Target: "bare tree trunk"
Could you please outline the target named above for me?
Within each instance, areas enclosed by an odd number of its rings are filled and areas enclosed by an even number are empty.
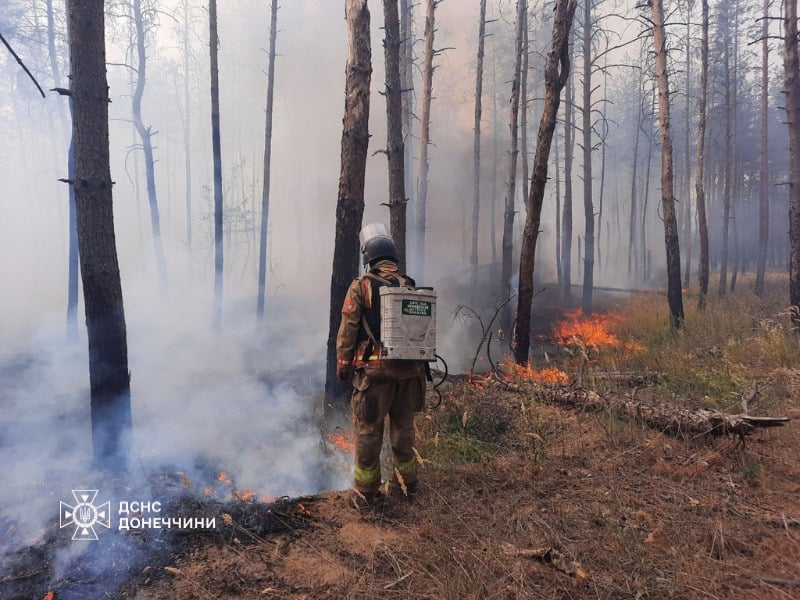
[[[606,153],[607,145],[606,140],[608,132],[608,126],[606,118],[607,96],[607,59],[606,66],[603,71],[603,87],[604,91],[603,106],[601,117],[603,125],[603,133],[601,137],[601,169],[599,191],[599,196],[597,226],[596,240],[597,244],[597,254],[598,274],[602,266],[601,240],[605,182],[606,162]]]
[[[404,144],[402,128],[402,92],[400,66],[400,48],[401,44],[398,5],[398,0],[383,0],[385,28],[385,39],[384,43],[386,72],[385,93],[387,117],[387,152],[389,176],[389,196],[390,228],[402,269],[406,264],[406,205],[404,163]]]
[[[583,49],[583,105],[582,110],[583,156],[583,191],[585,227],[584,244],[584,267],[583,274],[582,307],[585,314],[590,314],[592,310],[595,241],[594,236],[594,220],[592,166],[592,108],[591,103],[592,83],[591,76],[592,0],[585,0],[584,6]]]
[[[761,297],[764,293],[764,285],[769,237],[769,161],[768,138],[769,66],[769,12],[770,0],[764,0],[763,5],[762,35],[761,104],[760,124],[761,128],[760,153],[760,184],[759,207],[759,243],[758,258],[755,288],[755,293]]]
[[[564,201],[563,208],[561,249],[562,283],[563,297],[568,303],[571,299],[572,293],[571,273],[572,251],[573,223],[572,171],[575,133],[574,122],[574,84],[572,75],[568,72],[565,91],[565,116],[564,133],[565,143],[564,166]],[[570,34],[568,42],[569,61],[571,62],[573,50],[572,35]]]
[[[268,79],[266,105],[265,144],[263,168],[263,181],[261,211],[258,277],[257,315],[261,320],[264,314],[266,283],[267,249],[268,225],[270,194],[273,115],[276,41],[278,0],[272,0],[271,7],[269,56],[268,63]]]
[[[523,33],[522,60],[521,69],[520,96],[520,134],[522,178],[522,194],[523,200],[526,204],[526,211],[529,192],[529,184],[528,179],[529,175],[528,156],[528,81],[529,59],[528,26],[528,14],[526,5]]]
[[[209,0],[210,36],[211,115],[214,189],[214,231],[215,265],[214,288],[213,325],[217,329],[221,326],[223,295],[223,259],[224,255],[223,242],[223,195],[219,104],[219,80],[218,57],[219,40],[217,29],[217,13],[216,0]]]
[[[698,217],[698,228],[700,247],[699,270],[699,287],[698,306],[701,310],[705,309],[709,280],[709,246],[704,183],[704,152],[707,104],[708,75],[708,53],[709,49],[708,30],[708,0],[701,0],[702,9],[701,76],[699,103],[698,111],[699,115],[696,150],[697,156],[696,161],[697,165],[695,181],[696,200]]]
[[[555,192],[556,208],[555,215],[556,219],[555,228],[555,251],[557,275],[557,282],[560,288],[563,284],[563,276],[561,254],[561,201],[560,176],[559,167],[560,163],[558,135],[555,135]]]
[[[734,18],[733,47],[732,116],[732,158],[731,163],[733,171],[733,184],[731,200],[731,223],[733,227],[733,265],[730,284],[730,293],[735,291],[740,262],[738,227],[736,216],[736,209],[739,202],[741,187],[740,179],[742,167],[738,145],[738,109],[739,87],[739,55],[738,51],[739,43],[739,4],[738,0],[734,0],[733,6]]]
[[[141,107],[146,79],[146,35],[141,4],[141,0],[134,0],[133,4],[136,33],[137,61],[137,79],[132,101],[134,125],[141,140],[144,154],[146,179],[151,221],[151,228],[159,277],[160,288],[163,294],[167,288],[167,273],[166,264],[161,237],[160,219],[155,181],[155,172],[152,139],[152,127],[143,125]]]
[[[719,16],[722,33],[722,42],[724,50],[723,68],[725,124],[725,172],[723,202],[722,241],[720,261],[720,277],[718,291],[719,296],[723,296],[727,289],[727,280],[732,188],[734,184],[733,177],[732,110],[730,63],[731,42],[730,37],[730,6],[725,2]]]
[[[545,62],[545,97],[543,111],[538,132],[526,221],[523,235],[520,262],[518,300],[514,329],[514,340],[512,345],[515,361],[520,365],[528,362],[530,343],[530,324],[533,293],[533,280],[536,243],[538,235],[547,176],[550,148],[555,129],[561,92],[568,79],[570,67],[569,56],[569,38],[577,0],[557,0],[553,22],[552,45]]]
[[[497,46],[495,42],[493,47],[492,60],[492,76],[491,81],[492,97],[492,113],[493,117],[492,130],[493,147],[492,164],[491,201],[490,238],[492,249],[492,262],[495,266],[498,260],[497,251],[497,225],[496,221],[497,211],[497,176],[499,160],[499,134],[497,96]]]
[[[411,138],[412,134],[413,100],[414,83],[413,78],[413,3],[409,0],[400,0],[400,34],[401,52],[400,63],[402,92],[401,99],[405,189],[407,200],[406,222],[407,246],[411,245],[413,241],[409,234],[413,235],[413,221],[415,206],[414,197],[414,182]],[[410,257],[406,256],[407,262],[411,262]]]
[[[644,189],[642,197],[642,212],[640,222],[640,232],[642,271],[642,276],[644,281],[649,280],[648,263],[648,257],[649,251],[647,241],[647,231],[646,227],[647,219],[647,211],[651,178],[651,170],[653,149],[655,145],[652,135],[652,121],[655,115],[655,107],[656,97],[654,93],[652,97],[652,106],[650,115],[651,119],[649,123],[651,132],[646,134],[646,138],[648,143],[648,149],[645,173]]]
[[[652,0],[651,4],[659,101],[659,126],[661,137],[662,163],[661,183],[662,193],[662,212],[664,224],[667,265],[668,289],[668,301],[670,312],[670,321],[672,329],[680,329],[684,318],[680,271],[680,253],[673,190],[673,167],[672,144],[670,128],[669,91],[667,64],[667,53],[663,6],[661,0]]]
[[[122,293],[114,230],[109,150],[108,115],[109,98],[106,71],[104,0],[68,0],[68,32],[70,45],[71,93],[74,111],[73,130],[75,149],[75,176],[74,180],[80,265],[84,291],[85,311],[88,336],[92,434],[95,461],[99,465],[112,468],[124,467],[131,444],[132,426],[126,331]]]
[[[690,117],[691,61],[691,19],[693,0],[687,0],[687,9],[685,51],[685,72],[686,82],[685,105],[684,170],[685,196],[683,206],[683,236],[685,247],[684,285],[689,286],[691,271],[692,245],[692,234],[691,187],[691,153],[690,130],[691,121]]]
[[[477,283],[478,251],[480,204],[480,166],[482,102],[483,76],[483,68],[485,41],[486,0],[480,0],[479,30],[477,56],[475,98],[474,123],[473,156],[473,189],[471,253],[470,257],[472,289],[474,290]]]
[[[790,304],[794,307],[792,318],[795,328],[800,327],[800,61],[798,53],[797,0],[786,0],[785,5],[784,33],[785,47],[784,58],[787,124],[789,135],[790,168],[789,179],[790,183],[789,202],[790,272]]]
[[[637,178],[638,156],[640,137],[640,130],[642,126],[643,114],[643,107],[639,104],[633,149],[633,160],[631,182],[629,228],[628,259],[627,272],[629,277],[633,274],[638,272],[638,256],[636,233],[638,220],[637,219],[637,195],[638,183]],[[639,91],[642,89],[640,80]]]
[[[511,296],[511,290],[513,239],[513,226],[515,214],[515,204],[516,182],[518,150],[518,126],[520,95],[520,82],[523,47],[523,33],[525,25],[526,5],[526,0],[517,0],[517,14],[515,44],[515,57],[510,106],[509,127],[510,137],[508,159],[508,175],[506,187],[502,244],[502,259],[500,297],[506,298]],[[511,317],[510,308],[507,304],[502,311],[501,324],[507,331],[511,325]]]
[[[326,379],[325,392],[327,398],[342,397],[345,390],[336,376],[336,339],[341,319],[341,309],[349,285],[359,272],[359,250],[358,235],[363,216],[365,175],[369,138],[369,105],[372,68],[371,63],[370,17],[366,0],[346,0],[346,15],[348,30],[349,51],[346,69],[345,105],[341,146],[341,166],[336,211],[336,228],[330,292],[330,311],[326,359]]]
[[[192,195],[191,140],[191,101],[189,80],[190,58],[190,47],[189,43],[190,29],[190,0],[183,0],[184,21],[183,26],[183,72],[184,78],[183,83],[184,113],[184,126],[183,130],[184,142],[185,201],[186,219],[186,236],[188,252],[191,256],[193,242],[192,235]]]
[[[428,148],[430,141],[430,115],[432,96],[433,60],[434,55],[435,17],[436,0],[426,0],[425,39],[424,50],[422,112],[421,117],[419,170],[417,186],[417,194],[415,215],[416,219],[416,243],[417,247],[416,258],[417,263],[415,271],[421,281],[424,275],[427,205],[429,163],[428,158]]]

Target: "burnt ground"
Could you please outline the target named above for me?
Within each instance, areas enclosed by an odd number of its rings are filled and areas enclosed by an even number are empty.
[[[800,460],[796,451],[800,438],[796,425],[752,434],[744,446],[735,439],[698,437],[680,440],[608,414],[578,412],[536,403],[527,392],[513,392],[496,385],[481,389],[463,382],[447,389],[442,407],[419,417],[422,456],[430,458],[423,469],[421,490],[414,503],[392,502],[382,511],[362,516],[348,506],[346,492],[333,492],[304,500],[305,518],[274,534],[221,536],[183,548],[165,570],[155,567],[135,576],[116,596],[138,600],[208,598],[688,598],[800,598]],[[772,407],[800,419],[800,406],[796,397]],[[537,559],[532,551],[551,547],[563,556],[556,562]]]

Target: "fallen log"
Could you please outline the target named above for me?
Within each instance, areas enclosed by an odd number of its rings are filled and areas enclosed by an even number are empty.
[[[755,429],[783,426],[791,420],[787,417],[752,416],[745,414],[729,414],[714,410],[685,408],[663,403],[640,401],[634,398],[611,395],[602,396],[593,390],[565,387],[538,386],[533,389],[534,396],[545,402],[586,410],[610,410],[621,416],[641,421],[651,427],[676,436],[691,436],[699,434],[720,435],[736,435],[742,439]]]

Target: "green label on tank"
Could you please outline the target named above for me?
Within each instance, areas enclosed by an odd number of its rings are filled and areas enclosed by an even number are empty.
[[[406,299],[403,299],[401,308],[402,314],[413,316],[423,316],[432,317],[432,302]]]

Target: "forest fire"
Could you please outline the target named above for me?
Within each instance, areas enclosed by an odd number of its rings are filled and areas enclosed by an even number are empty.
[[[326,438],[340,451],[350,453],[355,450],[355,445],[352,439],[352,434],[337,434],[329,433]]]
[[[580,308],[566,313],[566,319],[557,324],[554,329],[554,338],[560,345],[574,345],[578,344],[596,349],[605,348],[622,349],[630,351],[641,351],[642,347],[638,344],[621,340],[612,333],[613,326],[621,320],[621,315],[614,313],[595,314],[590,316],[585,316]]]
[[[530,363],[521,366],[512,360],[501,363],[505,371],[504,379],[507,381],[531,381],[542,384],[561,385],[565,385],[569,383],[570,379],[568,375],[557,367],[546,367],[537,371]]]

